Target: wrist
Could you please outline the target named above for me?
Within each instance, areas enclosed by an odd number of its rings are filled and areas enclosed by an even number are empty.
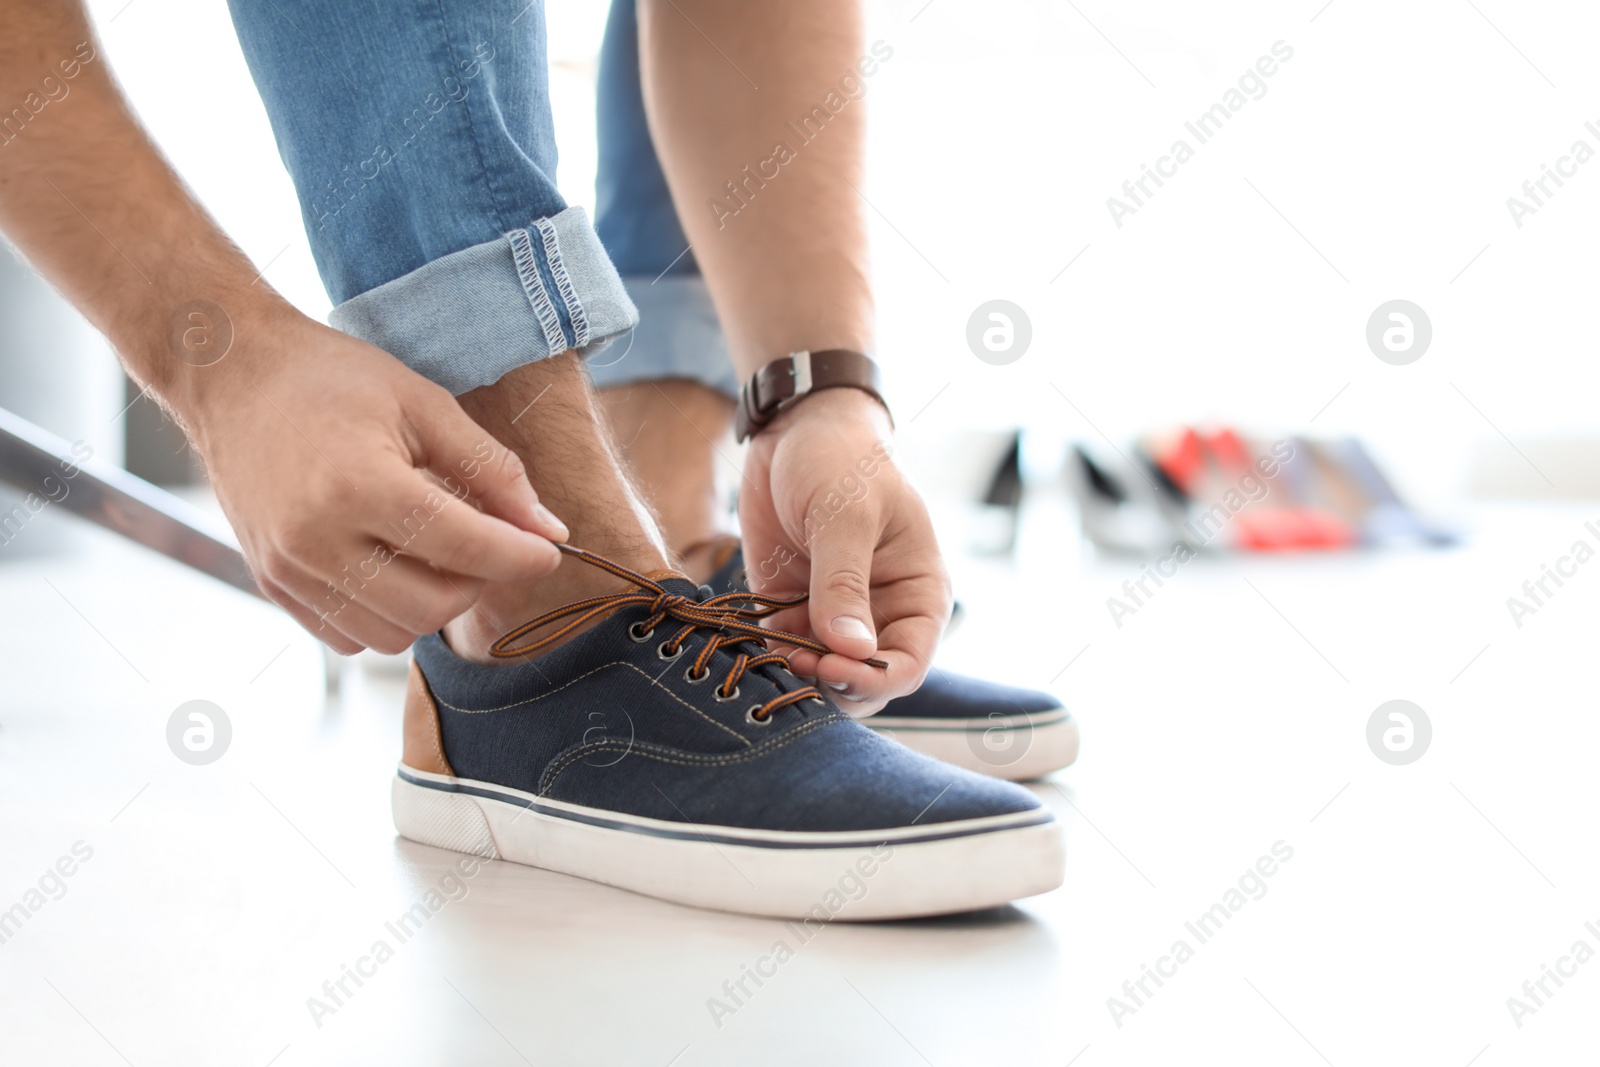
[[[781,415],[804,406],[815,396],[835,392],[853,392],[871,398],[893,428],[881,390],[879,368],[869,356],[857,351],[845,349],[828,349],[820,351],[802,350],[772,361],[757,370],[741,389],[734,425],[736,441],[742,442],[770,427]]]
[[[148,309],[128,331],[136,339],[118,343],[146,388],[169,408],[202,455],[207,428],[219,414],[236,408],[236,398],[252,385],[257,369],[251,356],[263,338],[281,338],[300,323],[309,321],[269,288],[246,289],[214,285],[189,289],[180,296],[170,291],[161,299],[152,300]]]
[[[893,437],[893,426],[886,407],[877,397],[861,389],[841,387],[811,393],[780,411],[775,418],[760,431],[760,436],[780,437],[794,429],[825,425],[830,431],[843,435],[862,430],[884,441]]]

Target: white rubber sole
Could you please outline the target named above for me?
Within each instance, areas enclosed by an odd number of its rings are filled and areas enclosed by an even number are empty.
[[[1063,708],[1046,712],[992,717],[955,725],[943,720],[873,716],[861,720],[862,724],[916,751],[975,772],[1014,781],[1034,779],[1074,763],[1079,751],[1079,730],[1075,719]]]
[[[400,835],[420,843],[569,874],[673,902],[724,911],[797,920],[882,920],[957,913],[1001,905],[1059,887],[1064,877],[1064,844],[1059,827],[1046,810],[885,830],[839,833],[784,833],[650,820],[556,801],[496,785],[423,772],[401,764],[392,789],[393,817]]]

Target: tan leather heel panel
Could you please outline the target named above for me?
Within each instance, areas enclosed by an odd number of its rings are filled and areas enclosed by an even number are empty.
[[[413,661],[410,666],[403,718],[403,739],[402,762],[410,768],[431,773],[453,776],[453,771],[444,755],[437,707],[418,665]]]

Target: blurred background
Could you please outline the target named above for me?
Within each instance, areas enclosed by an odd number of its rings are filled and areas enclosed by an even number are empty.
[[[1506,203],[1583,141],[1600,151],[1599,10],[1590,5],[1356,0],[1227,3],[868,0],[869,34],[895,51],[870,82],[869,201],[881,341],[902,462],[930,498],[965,611],[940,664],[1059,692],[1084,724],[1084,759],[1040,792],[1068,825],[1072,880],[1010,925],[844,932],[795,981],[801,1007],[845,1004],[878,1028],[832,968],[906,993],[884,1010],[944,1062],[1065,1062],[1176,1062],[1209,1041],[1245,1062],[1284,1062],[1289,1017],[1331,1062],[1563,1062],[1591,1043],[1592,991],[1514,1031],[1501,1004],[1591,918],[1600,872],[1582,816],[1596,809],[1593,625],[1600,585],[1581,571],[1520,620],[1506,603],[1584,539],[1600,493],[1600,371],[1593,326],[1600,161],[1578,166],[1518,225]],[[408,872],[434,861],[389,837],[386,792],[398,731],[399,685],[390,671],[346,671],[342,698],[325,690],[320,646],[277,611],[48,509],[0,550],[5,645],[20,663],[61,663],[65,643],[93,669],[14,672],[0,744],[16,801],[2,819],[19,887],[79,833],[91,834],[117,872],[11,954],[62,974],[114,1037],[176,1018],[160,990],[133,990],[95,955],[109,942],[182,971],[184,1024],[143,1043],[188,1042],[196,1061],[266,1062],[293,1034],[295,1059],[370,1063],[383,1045],[446,1048],[481,1024],[468,1014],[431,1032],[436,970],[472,974],[486,957],[529,969],[496,1013],[579,1061],[615,1002],[652,1012],[663,1037],[657,1063],[706,1030],[695,989],[715,986],[769,936],[734,923],[703,939],[677,912],[612,893],[592,918],[583,892],[523,870],[455,927],[369,1024],[311,1038],[299,1001],[335,968],[346,929],[413,895]],[[277,288],[314,317],[328,312],[291,191],[222,4],[190,0],[93,0],[105,51],[146,124],[203,201]],[[181,434],[127,384],[105,344],[21,265],[0,255],[0,405],[204,504]],[[1173,582],[1128,594],[1238,474],[1229,436],[1254,455],[1283,440],[1338,451],[1355,438],[1420,527],[1445,535],[1362,544],[1373,494],[1327,549],[1237,552],[1238,518]],[[1304,848],[1306,870],[1182,992],[1163,993],[1156,1024],[1111,1028],[1104,998],[1279,835]],[[548,10],[561,189],[593,211],[594,82],[605,0],[553,0]],[[177,763],[160,733],[174,706],[201,696],[229,709],[239,740],[213,775]],[[1375,706],[1403,695],[1435,716],[1434,751],[1408,771],[1378,762],[1363,733]],[[728,1063],[769,1055],[788,1032],[796,1062],[818,1062],[809,1013],[781,1014],[781,994],[758,1026],[717,1036]],[[1419,354],[1375,351],[1368,321],[1393,300],[1421,310],[1432,338]],[[1203,144],[1189,129],[1267,55],[1277,66]],[[31,976],[0,1012],[79,1025]],[[849,1062],[919,1062],[884,1028],[881,1039],[828,1053]],[[1266,503],[1318,511],[1338,494],[1284,477]],[[1137,203],[1125,191],[1182,139],[1194,154]],[[63,810],[41,815],[34,800],[60,773],[78,776]],[[609,963],[590,989],[548,983],[599,954]],[[1127,498],[1095,487],[1074,446]],[[574,911],[528,909],[530,887]],[[993,327],[1013,338],[998,351],[980,340]]]
[[[941,10],[942,0],[875,0],[867,39],[888,42],[895,55],[867,85],[872,127],[868,198],[882,323],[880,349],[900,423],[901,456],[930,496],[954,505],[979,499],[1021,429],[1021,472],[1033,499],[1067,492],[1060,471],[1071,439],[1128,447],[1139,435],[1183,425],[1230,426],[1258,437],[1359,435],[1410,501],[1438,514],[1482,498],[1600,495],[1593,401],[1600,365],[1585,356],[1594,268],[1579,234],[1594,231],[1600,194],[1582,171],[1518,228],[1505,202],[1583,136],[1589,115],[1567,104],[1593,76],[1574,50],[1589,35],[1563,11],[1560,31],[1539,11],[1511,12],[1496,24],[1470,6],[1424,3],[1385,13],[1385,33],[1332,10],[1289,18],[1267,3],[1086,8],[996,0],[978,21]],[[200,198],[282,293],[319,319],[328,312],[291,191],[222,4],[110,0],[93,4],[109,57],[144,120]],[[0,404],[162,485],[192,482],[196,469],[173,425],[124,381],[104,343],[15,261],[0,265]],[[565,0],[548,11],[562,192],[593,211],[595,60],[607,10],[605,0]],[[1414,364],[1382,363],[1366,346],[1367,317],[1395,298],[1416,303],[1431,321],[1432,344]],[[1019,308],[1031,340],[1003,366],[977,359],[968,339],[969,317],[995,299]],[[1248,86],[1244,105],[1204,144],[1186,129],[1277,47],[1276,72]],[[1196,154],[1134,211],[1115,217],[1108,198],[1136,205],[1123,183],[1137,180],[1182,138]],[[968,544],[965,527],[945,526],[955,552]]]

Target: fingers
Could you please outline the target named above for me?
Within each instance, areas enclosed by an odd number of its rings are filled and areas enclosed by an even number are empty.
[[[362,604],[345,600],[319,619],[324,626],[341,632],[364,647],[386,654],[397,655],[406,651],[418,635],[409,632],[389,622]]]
[[[520,457],[471,419],[449,392],[403,367],[391,355],[331,330],[312,326],[309,332],[290,329],[273,350],[271,391],[258,388],[205,435],[204,450],[223,506],[264,592],[311,632],[342,653],[365,646],[393,653],[472,608],[488,583],[525,583],[549,576],[561,563],[554,541],[568,538],[567,527],[540,504]]]
[[[374,578],[354,593],[354,598],[378,616],[413,635],[436,632],[448,622],[470,610],[485,585],[484,580],[461,575],[445,575],[420,560],[404,555],[394,555],[383,565]]]
[[[354,602],[338,600],[324,588],[322,599],[316,596],[316,580],[307,578],[285,586],[271,580],[257,580],[263,590],[313,635],[341,654],[350,655],[364,648],[395,654],[406,651],[414,637]]]
[[[873,620],[871,570],[881,526],[865,507],[854,513],[842,512],[810,546],[811,566],[808,614],[812,635],[835,652],[858,660],[872,657],[878,648],[877,629]]]
[[[362,650],[363,646],[337,630],[322,624],[317,614],[269,579],[257,575],[257,583],[265,596],[281,608],[306,630],[341,655],[353,655]]]
[[[419,464],[444,481],[451,493],[472,499],[487,513],[515,526],[553,541],[565,541],[569,535],[565,524],[541,503],[528,478],[525,466],[516,453],[498,442],[469,417],[446,391],[441,389],[411,413],[423,450]]]
[[[768,640],[769,648],[788,657],[793,672],[803,678],[811,680],[816,678],[816,667],[822,656],[816,652],[786,644],[776,640]],[[812,638],[806,606],[802,605],[781,611],[766,619],[764,625],[769,628]]]
[[[559,566],[561,556],[550,538],[566,539],[566,527],[538,503],[520,459],[477,426],[444,390],[430,386],[408,413],[412,433],[411,456],[395,456],[389,466],[351,467],[356,477],[310,479],[301,491],[303,510],[279,517],[253,560],[270,596],[316,636],[347,655],[361,646],[400,653],[419,635],[434,632],[472,607],[487,582],[520,583],[544,578]]]
[[[292,560],[277,556],[258,569],[258,583],[271,599],[291,613],[301,625],[341,653],[350,654],[365,646],[393,654],[404,650],[418,636],[436,631],[472,607],[486,583],[481,578],[440,572],[419,559],[398,553],[388,544],[371,541],[370,546],[330,552],[328,559]],[[507,530],[505,524],[488,519]]]
[[[951,607],[949,585],[935,538],[918,499],[908,491],[898,494],[882,493],[876,500],[890,506],[886,514],[861,502],[836,514],[809,542],[809,602],[774,614],[768,626],[812,638],[829,647],[828,654],[784,648],[796,673],[815,678],[818,689],[852,715],[871,714],[892,698],[914,691],[926,676]],[[855,632],[857,619],[871,624],[870,635]],[[883,660],[887,667],[868,666],[867,658]]]
[[[840,694],[877,710],[886,700],[912,692],[921,685],[929,669],[951,609],[950,585],[932,531],[923,521],[909,521],[888,532],[878,559],[878,581],[873,602],[880,624],[878,657],[888,663],[887,669],[865,675],[860,666],[836,656],[826,658],[818,667],[819,681],[846,684]]]
[[[931,658],[943,630],[945,596],[941,573],[935,570],[909,579],[884,584],[874,590],[873,609],[878,628],[876,658],[886,662],[887,668],[873,666],[838,651],[825,655],[772,642],[772,648],[788,655],[795,674],[815,679],[817,687],[851,716],[859,717],[875,713],[890,699],[912,692],[920,685],[931,665]],[[778,613],[766,620],[769,627],[812,637],[807,604]]]
[[[818,687],[850,715],[858,717],[875,713],[890,699],[910,693],[920,686],[931,666],[930,658],[936,646],[941,627],[934,616],[905,616],[884,624],[880,630],[880,648],[876,657],[886,662],[887,668],[879,668],[839,655],[821,656],[814,668]]]
[[[481,512],[453,496],[436,496],[428,505],[425,519],[414,512],[402,532],[406,534],[404,542],[395,542],[407,552],[444,571],[497,582],[526,582],[549,576],[559,565],[562,557],[551,541]]]

